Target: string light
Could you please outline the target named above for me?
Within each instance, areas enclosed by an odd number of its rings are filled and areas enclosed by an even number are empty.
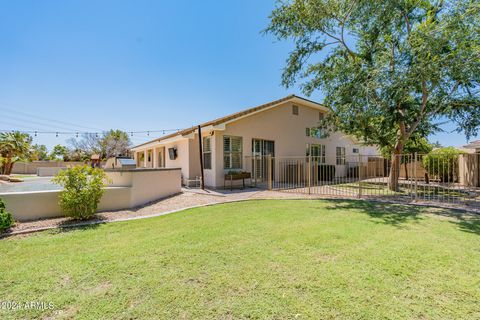
[[[30,130],[32,131],[26,130],[2,129],[0,131],[5,133],[10,132],[14,133],[15,132],[19,132],[23,133],[32,134],[36,137],[40,135],[55,135],[55,137],[59,137],[61,135],[69,135],[74,136],[78,138],[81,135],[94,135],[97,137],[108,132],[109,130],[102,131],[98,132],[78,131],[50,131]],[[157,130],[137,131],[129,131],[130,135],[131,136],[145,134],[149,137],[152,132],[152,134],[156,133],[164,135],[168,132],[178,132],[182,129],[161,129]]]

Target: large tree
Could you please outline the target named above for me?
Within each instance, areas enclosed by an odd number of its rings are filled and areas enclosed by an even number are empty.
[[[41,161],[50,160],[47,147],[45,145],[41,144],[34,144],[31,148],[31,150],[29,158],[30,161]]]
[[[106,158],[114,156],[127,156],[131,143],[129,136],[126,132],[116,129],[118,130],[109,130],[108,132],[104,133],[100,142],[101,147],[102,151],[102,155]]]
[[[2,161],[0,164],[0,173],[5,175],[9,175],[12,171],[13,165],[16,161],[24,160],[28,160],[30,154],[30,150],[32,141],[32,137],[27,134],[16,131],[12,132],[0,133],[0,158]]]
[[[334,128],[356,136],[366,143],[375,144],[390,151],[392,158],[389,185],[392,190],[397,190],[401,155],[407,142],[412,135],[426,136],[434,130],[439,119],[448,119],[457,124],[459,131],[464,131],[469,138],[478,132],[480,121],[479,81],[480,77],[480,5],[478,1],[462,0],[452,1],[434,0],[385,0],[381,1],[361,0],[287,0],[279,3],[270,16],[271,22],[266,31],[281,40],[293,40],[296,48],[290,53],[282,78],[282,84],[288,87],[301,79],[303,92],[308,95],[319,89],[325,94],[325,102],[332,112],[324,122]]]
[[[54,146],[50,154],[50,158],[54,160],[57,160],[70,161],[70,151],[68,147],[58,144]]]
[[[85,134],[79,139],[70,139],[69,143],[76,151],[90,156],[93,154],[100,154],[103,159],[114,156],[127,155],[131,144],[131,142],[128,134],[121,130],[114,130],[112,129],[101,134],[89,133]]]

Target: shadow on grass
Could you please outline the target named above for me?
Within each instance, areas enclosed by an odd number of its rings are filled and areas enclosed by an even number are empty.
[[[456,224],[460,230],[465,232],[472,233],[478,235],[480,235],[480,217],[477,215],[470,215],[468,216],[459,216],[456,221],[452,221],[452,223]]]
[[[330,199],[332,200],[323,200],[328,203],[327,209],[345,211],[354,210],[359,211],[368,215],[372,218],[375,223],[381,223],[397,227],[404,227],[410,223],[414,223],[424,219],[422,214],[431,214],[453,218],[450,222],[454,224],[462,231],[480,235],[480,215],[452,209],[431,207],[408,204],[398,204],[378,202],[374,201],[356,200]]]
[[[101,225],[107,222],[107,219],[98,215],[94,215],[91,219],[85,220],[67,220],[62,222],[58,224],[58,228],[52,230],[51,233],[64,233],[74,231],[82,231],[94,229],[98,228]]]

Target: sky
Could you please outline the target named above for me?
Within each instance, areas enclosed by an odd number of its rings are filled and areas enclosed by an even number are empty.
[[[275,4],[275,0],[188,1],[140,0],[132,1],[90,0],[50,1],[24,0],[20,1],[0,0],[0,130],[68,132],[97,132],[118,128],[129,132],[162,130],[184,128],[292,94],[303,95],[298,87],[286,88],[281,86],[281,74],[288,54],[293,47],[291,43],[278,41],[260,32],[268,25],[268,16]],[[466,143],[465,135],[450,132],[456,128],[452,123],[445,123],[443,132],[431,137],[430,141],[438,141],[443,145],[461,146]],[[64,144],[76,134],[39,134],[33,138],[35,143],[45,144],[50,148],[56,144]],[[131,137],[133,144],[145,142],[163,133],[134,133]],[[322,102],[322,92],[315,92],[310,99]]]

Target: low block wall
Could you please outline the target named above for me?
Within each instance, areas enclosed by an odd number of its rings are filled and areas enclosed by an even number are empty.
[[[59,205],[58,206],[60,190],[53,190],[51,191],[19,192],[18,193],[0,194],[0,196],[6,203],[7,210],[13,214],[15,220],[20,221],[28,221],[47,218],[63,217],[64,215]],[[128,208],[130,204],[129,202],[130,188],[126,187],[108,187],[99,204],[98,211],[115,210]]]
[[[132,208],[138,206],[176,194],[181,192],[181,172],[180,168],[168,168],[164,169],[153,169],[122,171],[111,170],[107,171],[112,183],[107,187],[99,205],[98,211],[108,211]],[[28,221],[46,218],[63,217],[64,215],[58,204],[59,200],[60,190],[52,190],[48,191],[17,192],[0,194],[0,198],[4,200],[6,204],[7,211],[11,212],[17,221]]]
[[[66,167],[40,167],[38,168],[37,169],[37,176],[42,177],[47,177],[56,175],[59,171],[67,169]]]
[[[84,162],[75,162],[53,161],[34,161],[32,162],[18,162],[14,163],[12,170],[12,174],[37,174],[38,168],[49,168],[64,167],[68,167],[79,166],[84,165]]]

